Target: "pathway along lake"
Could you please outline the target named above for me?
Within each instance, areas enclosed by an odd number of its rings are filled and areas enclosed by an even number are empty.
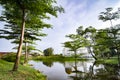
[[[30,62],[29,60],[29,64],[33,65],[32,67],[41,72],[45,75],[47,76],[47,80],[120,80],[120,68],[116,65],[109,65],[97,64],[93,62],[95,61],[77,61],[67,62],[69,61],[65,62],[47,62],[35,61],[31,60]]]

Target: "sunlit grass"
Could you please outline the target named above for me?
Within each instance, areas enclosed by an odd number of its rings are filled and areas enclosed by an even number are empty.
[[[97,63],[110,64],[118,64],[118,58],[116,57],[112,57],[109,59],[99,59],[98,58]]]

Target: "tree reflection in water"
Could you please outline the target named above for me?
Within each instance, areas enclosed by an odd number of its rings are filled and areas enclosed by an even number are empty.
[[[70,64],[66,63],[64,64],[65,68],[65,71],[69,76],[72,80],[120,80],[120,70],[118,66],[116,65],[111,65],[103,64],[105,65],[101,64],[97,64],[95,61],[92,65],[89,66],[85,65],[87,64],[83,62],[79,62],[75,61],[74,63],[68,63]],[[88,71],[87,69],[88,67]]]
[[[53,66],[53,62],[51,61],[43,61],[42,63],[48,67],[52,67]]]

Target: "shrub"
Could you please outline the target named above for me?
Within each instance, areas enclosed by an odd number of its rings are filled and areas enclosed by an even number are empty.
[[[5,55],[2,57],[2,59],[7,61],[10,62],[14,62],[16,58],[16,54],[14,53],[9,53]]]

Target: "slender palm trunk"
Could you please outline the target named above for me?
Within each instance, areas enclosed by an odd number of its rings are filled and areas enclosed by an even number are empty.
[[[22,45],[24,37],[25,24],[25,10],[23,8],[22,13],[22,21],[21,32],[19,45],[17,53],[15,62],[13,67],[13,71],[17,71],[20,59],[21,51],[22,53]]]

